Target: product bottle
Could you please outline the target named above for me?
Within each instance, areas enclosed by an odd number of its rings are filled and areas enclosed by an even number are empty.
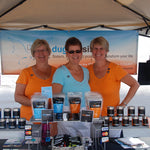
[[[47,119],[47,123],[42,123],[42,139],[41,144],[47,146],[51,144],[50,131],[50,125]]]

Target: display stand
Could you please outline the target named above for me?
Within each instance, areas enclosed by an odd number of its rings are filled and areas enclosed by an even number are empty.
[[[41,143],[41,125],[39,124],[33,124],[32,127],[32,138],[31,139],[26,141],[26,145],[27,143],[30,148],[33,147],[34,144],[34,148],[35,146],[37,150],[39,150],[41,146],[40,141]]]
[[[95,149],[96,150],[98,150],[98,147],[102,147],[102,149],[106,150],[106,144],[104,141],[103,144],[101,140],[102,136],[102,134],[101,136],[102,132],[103,120],[97,119],[95,119],[92,124],[91,127],[91,137],[92,137]]]

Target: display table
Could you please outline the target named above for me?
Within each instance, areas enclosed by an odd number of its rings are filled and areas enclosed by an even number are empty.
[[[150,129],[148,126],[144,126],[138,125],[140,126],[134,126],[130,125],[126,127],[125,127],[121,125],[120,125],[116,127],[115,127],[111,125],[109,125],[109,136],[112,138],[119,138],[120,136],[127,137],[150,137]],[[92,124],[92,128],[91,132],[92,130],[91,136],[94,137],[99,137],[101,130],[101,124],[95,123],[96,124]],[[123,134],[123,135],[120,134],[124,133]]]
[[[123,148],[118,144],[114,141],[114,139],[122,136],[127,137],[138,137],[142,140],[147,144],[150,145],[150,128],[149,130],[148,126],[133,126],[131,125],[127,127],[120,126],[116,127],[114,127],[110,125],[109,128],[110,140],[107,144],[106,142],[104,149],[107,150],[123,150]],[[64,125],[67,129],[70,125],[70,132],[73,127],[74,132],[77,128],[80,132],[76,132],[83,136],[85,136],[91,134],[91,136],[93,139],[97,139],[98,137],[98,142],[94,142],[94,145],[98,143],[99,141],[101,133],[101,124],[97,123],[92,124],[90,123],[67,121],[62,123],[64,124]],[[10,139],[16,137],[23,137],[24,135],[24,129],[10,129],[6,128],[8,129],[0,129],[0,149],[2,149],[2,146],[6,139]],[[41,128],[40,124],[34,124],[33,127],[33,136],[34,138],[39,137],[39,141],[40,143],[40,138]],[[31,144],[33,150],[37,150],[39,149],[44,150],[45,147],[42,147],[41,144],[37,145],[38,141],[36,144],[36,142]],[[25,144],[23,147],[17,148],[20,149],[28,149],[29,144]],[[95,148],[94,146],[94,150],[102,150],[101,149],[99,143],[98,146]],[[67,132],[68,134],[68,131],[65,131],[64,134]],[[147,148],[147,150],[150,150],[150,148]],[[58,133],[61,133],[59,130]],[[58,126],[58,130],[60,129]],[[73,124],[74,126],[74,127],[72,126]],[[60,125],[59,122],[58,124]],[[82,131],[83,129],[83,133]]]
[[[24,137],[24,129],[17,129],[19,128],[11,129],[8,128],[4,129],[0,129],[0,139],[8,139],[15,138]],[[37,135],[41,136],[39,135],[40,133],[40,127],[41,129],[40,124],[36,124],[38,125],[33,125],[33,133],[32,131],[33,137],[35,136],[39,136]]]
[[[86,137],[91,137],[91,123],[87,122],[73,121],[60,121],[62,122],[57,122],[58,132],[58,134],[68,134],[72,136],[73,137],[77,136]]]
[[[106,143],[106,146],[105,144],[104,150],[124,150],[121,146],[114,141],[114,139],[110,139],[110,142]],[[46,147],[42,146],[41,145],[38,149],[37,145],[34,144],[29,147],[33,150],[48,150]],[[4,148],[3,149],[3,145],[6,140],[7,139],[1,139],[0,142],[0,150],[4,150],[6,149],[8,150],[8,148]],[[141,137],[140,139],[142,140],[149,145],[150,145],[150,138],[148,137]],[[28,147],[27,143],[26,145],[21,146],[23,147],[14,148],[16,150],[16,149],[29,150]],[[88,149],[90,150],[101,150],[103,149],[99,146],[99,147],[96,148],[98,149],[93,148]],[[143,149],[146,150],[150,150],[150,148],[146,148],[148,149]],[[129,150],[136,150],[134,149],[126,149]],[[13,148],[10,148],[9,149],[13,150]],[[139,150],[144,150],[142,149],[136,149]]]

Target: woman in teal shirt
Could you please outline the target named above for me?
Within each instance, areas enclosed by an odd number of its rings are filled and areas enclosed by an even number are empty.
[[[66,56],[68,58],[68,62],[57,69],[53,77],[52,86],[53,94],[64,93],[66,97],[65,102],[65,106],[68,106],[67,93],[70,92],[82,92],[82,96],[81,105],[82,108],[85,107],[85,100],[84,96],[85,92],[90,91],[90,87],[88,83],[89,79],[89,74],[88,70],[80,65],[79,64],[82,58],[82,45],[79,39],[75,38],[76,37],[72,37],[68,39],[65,44]]]

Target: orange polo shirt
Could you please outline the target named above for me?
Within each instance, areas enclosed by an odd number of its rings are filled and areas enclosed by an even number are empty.
[[[127,72],[118,65],[114,63],[110,62],[108,69],[104,77],[100,79],[95,76],[93,68],[93,64],[88,66],[87,69],[88,67],[90,77],[89,82],[91,89],[91,91],[97,92],[101,94],[103,98],[103,105],[102,112],[102,116],[107,116],[107,106],[115,106],[119,105],[120,101],[120,95],[119,95],[121,79],[128,74]]]
[[[27,96],[31,101],[31,96],[36,92],[41,92],[41,87],[53,86],[52,85],[52,78],[54,73],[56,69],[56,68],[52,66],[52,70],[51,75],[48,79],[44,80],[37,77],[34,73],[32,69],[32,67],[29,67],[22,70],[16,82],[16,83],[25,84],[26,86],[25,92],[25,96]],[[26,118],[26,120],[30,120],[30,118],[31,118],[33,114],[32,112],[32,108],[31,106],[27,106],[21,105],[20,111],[20,115],[22,118]]]

